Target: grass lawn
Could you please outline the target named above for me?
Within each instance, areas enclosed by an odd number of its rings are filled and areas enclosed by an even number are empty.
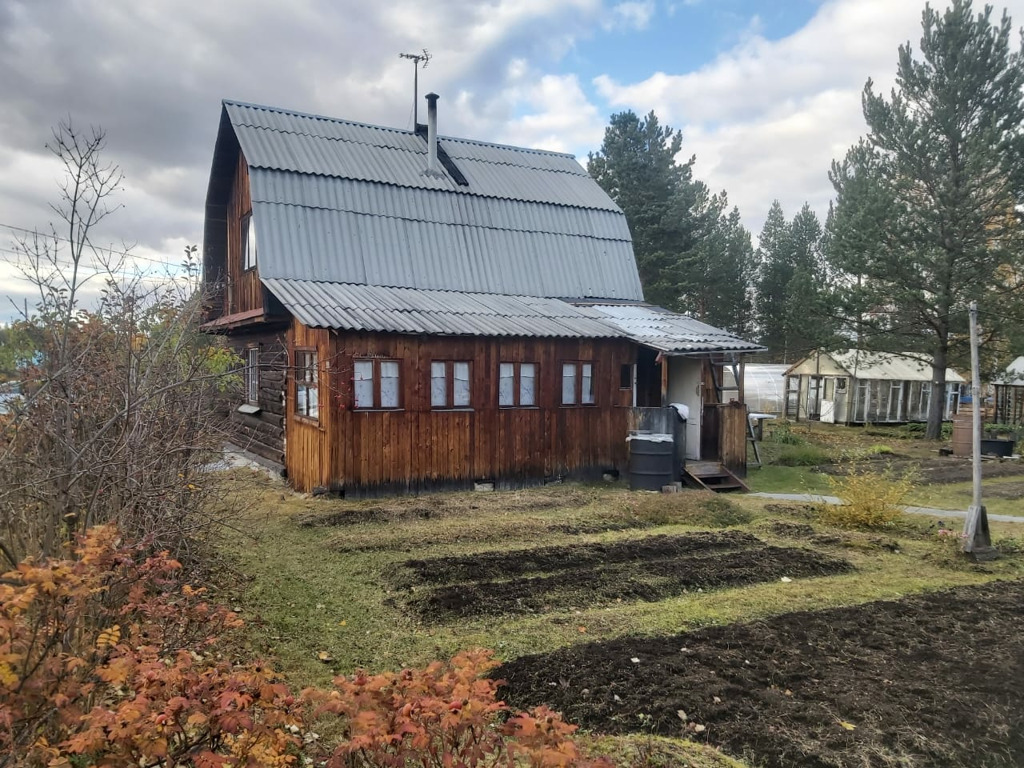
[[[888,599],[949,587],[1024,577],[1024,525],[993,524],[995,538],[1015,537],[1017,552],[983,567],[966,564],[937,536],[931,519],[912,516],[881,532],[834,530],[815,518],[813,507],[734,495],[725,498],[693,491],[670,495],[631,493],[621,485],[555,485],[515,492],[463,493],[357,501],[303,497],[256,473],[240,470],[224,475],[232,502],[245,511],[238,532],[218,544],[228,564],[220,595],[241,610],[252,649],[273,659],[296,687],[327,683],[333,675],[363,668],[373,671],[421,665],[471,647],[492,648],[502,661],[619,638],[667,636],[703,628]],[[640,734],[609,738],[594,734],[592,744],[628,765],[648,754],[648,765],[743,766],[705,746]],[[831,490],[826,476],[807,467],[767,466],[748,476],[753,490],[820,493]],[[966,506],[969,484],[919,486],[907,503],[939,507]],[[1024,477],[986,480],[997,492],[986,503],[990,512],[1020,512],[1014,490]],[[843,440],[824,429],[823,451]],[[893,451],[902,457],[911,452],[898,442]],[[932,455],[912,446],[923,460]],[[686,570],[699,561],[706,570]],[[879,438],[861,434],[862,442]]]
[[[813,548],[847,559],[858,569],[852,573],[688,594],[655,602],[617,602],[611,605],[589,605],[585,592],[571,607],[554,606],[539,614],[478,617],[442,623],[426,623],[403,605],[400,586],[389,581],[389,571],[406,560],[548,546],[641,539],[660,534],[709,530],[708,524],[668,524],[574,535],[561,526],[615,527],[618,517],[628,521],[627,490],[569,485],[514,492],[440,494],[429,498],[439,511],[429,517],[338,525],[307,525],[335,515],[380,507],[382,503],[303,498],[258,476],[236,477],[234,494],[246,507],[245,534],[224,539],[222,550],[243,578],[233,587],[232,598],[253,622],[251,637],[255,647],[273,654],[293,679],[302,684],[327,682],[334,672],[348,672],[360,666],[373,670],[421,664],[469,646],[493,647],[503,659],[553,649],[567,644],[634,633],[655,634],[770,615],[787,611],[857,603],[951,585],[1016,575],[1021,563],[1006,559],[984,570],[950,567],[931,538],[919,532],[928,518],[909,520],[904,529],[883,534],[833,531],[814,523],[809,509],[741,496],[729,496],[729,503],[751,515],[751,522],[734,528],[749,531],[768,544],[810,546],[773,532],[776,521],[809,523],[820,533],[837,535],[841,542]],[[996,534],[1024,536],[1024,526],[1001,524]],[[328,665],[317,659],[323,650],[333,659]],[[403,504],[385,500],[382,504],[402,510]]]

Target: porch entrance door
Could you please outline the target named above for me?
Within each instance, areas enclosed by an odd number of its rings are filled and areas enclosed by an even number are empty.
[[[799,401],[801,376],[790,376],[786,378],[786,387],[785,418],[793,420],[798,420],[799,410]]]
[[[668,403],[681,403],[687,406],[689,414],[686,424],[686,436],[685,459],[690,460],[698,460],[708,457],[703,454],[702,434],[708,430],[701,425],[707,411],[703,408],[702,387],[702,361],[698,358],[692,358],[681,356],[672,356],[664,358],[669,366]]]
[[[809,379],[807,399],[807,418],[810,420],[820,420],[821,415],[822,383],[823,380],[821,376],[810,376]]]

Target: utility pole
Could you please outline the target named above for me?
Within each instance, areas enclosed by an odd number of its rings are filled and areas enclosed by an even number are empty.
[[[977,301],[972,301],[970,305],[970,341],[972,372],[972,409],[973,413],[972,434],[972,461],[973,497],[965,519],[963,552],[976,561],[994,560],[998,555],[997,551],[992,547],[986,510],[982,503],[981,489],[982,477],[981,442],[981,398],[978,329],[977,324],[978,312]]]
[[[426,68],[432,55],[424,48],[420,54],[400,53],[398,57],[412,60],[414,64],[414,95],[413,99],[414,107],[414,121],[413,130],[416,131],[418,123],[418,72],[420,68],[420,64],[422,61],[422,68]]]

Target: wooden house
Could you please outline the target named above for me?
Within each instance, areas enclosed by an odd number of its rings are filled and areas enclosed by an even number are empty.
[[[994,389],[994,419],[995,423],[1024,426],[1024,356],[1020,356],[1011,363],[1003,374],[993,381]]]
[[[689,406],[687,457],[723,463],[742,474],[746,455],[742,393],[724,386],[723,371],[758,346],[709,326],[644,303],[629,231],[622,212],[571,155],[436,136],[436,96],[430,95],[429,125],[406,131],[228,101],[223,102],[207,197],[204,243],[204,278],[210,301],[204,329],[226,335],[245,363],[243,400],[231,409],[236,443],[283,465],[293,487],[352,493],[471,486],[475,481],[511,485],[625,469],[628,431],[638,409],[679,402]]]
[[[807,420],[846,424],[926,422],[932,397],[939,396],[944,400],[943,419],[950,420],[957,411],[961,389],[965,381],[956,371],[947,368],[945,390],[939,394],[933,391],[931,362],[919,355],[875,352],[850,349],[831,352],[817,351],[785,370],[785,417],[794,420]]]

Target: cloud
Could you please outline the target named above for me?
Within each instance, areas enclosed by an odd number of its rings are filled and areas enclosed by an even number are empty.
[[[604,129],[602,118],[596,106],[588,101],[575,75],[543,75],[530,86],[517,89],[517,100],[526,104],[527,113],[510,121],[498,137],[499,142],[563,152],[577,152],[579,147],[592,147],[600,144]]]
[[[613,6],[603,24],[605,30],[623,29],[643,30],[647,28],[655,12],[655,5],[654,0],[628,0]]]
[[[823,5],[805,27],[780,40],[768,40],[756,31],[703,67],[688,73],[657,72],[638,82],[622,83],[604,74],[593,81],[599,95],[615,108],[631,108],[641,113],[654,109],[663,122],[684,130],[684,155],[697,154],[696,172],[715,189],[725,188],[756,234],[773,199],[779,198],[789,214],[796,211],[806,199],[823,217],[832,192],[826,176],[831,159],[841,157],[865,130],[860,108],[860,95],[865,81],[872,76],[884,91],[893,84],[899,44],[920,38],[920,7],[915,3],[894,3],[889,0],[833,0]]]
[[[588,136],[584,120],[600,121],[573,78],[544,75],[584,36],[599,28],[605,13],[601,0],[396,0],[384,4],[351,0],[219,0],[215,2],[152,0],[142,3],[115,3],[87,0],[58,4],[53,0],[8,0],[0,5],[0,183],[0,223],[44,228],[52,217],[46,204],[54,199],[59,168],[44,148],[52,126],[69,114],[81,126],[102,125],[108,134],[106,156],[124,171],[123,210],[103,224],[103,241],[132,244],[177,260],[180,243],[201,241],[203,205],[222,97],[401,127],[411,127],[412,65],[397,53],[428,48],[434,57],[420,76],[420,94],[432,89],[442,94],[440,121],[444,133],[491,139],[504,135],[566,148],[575,140],[565,136]]]

